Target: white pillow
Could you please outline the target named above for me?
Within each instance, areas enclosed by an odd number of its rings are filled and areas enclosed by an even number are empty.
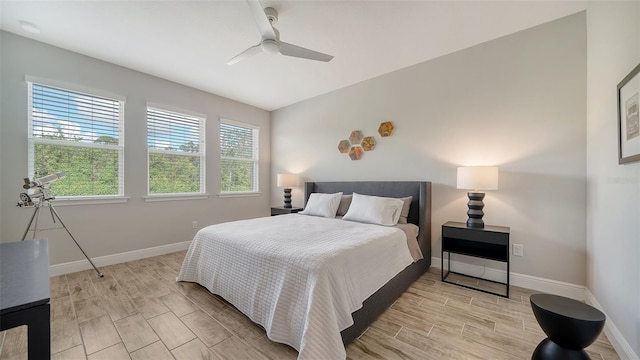
[[[335,218],[336,213],[340,203],[343,192],[333,194],[315,193],[310,194],[309,198],[305,207],[303,211],[299,212],[300,214],[325,217],[330,218]]]
[[[344,216],[342,220],[348,220],[389,226],[397,224],[404,202],[399,199],[373,196],[364,195],[353,193],[352,201],[348,211]]]

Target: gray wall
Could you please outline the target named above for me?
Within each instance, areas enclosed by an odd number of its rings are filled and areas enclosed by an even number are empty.
[[[588,2],[587,7],[588,63],[587,100],[587,255],[588,288],[628,343],[621,346],[627,351],[620,358],[637,359],[640,351],[640,248],[640,162],[618,166],[617,127],[617,109],[616,86],[640,61],[640,2]]]
[[[192,230],[192,221],[198,221],[200,226],[232,220],[269,215],[270,188],[270,113],[263,110],[138,72],[4,32],[0,32],[1,52],[1,87],[2,91],[0,176],[1,242],[20,240],[33,209],[15,208],[21,188],[22,178],[27,176],[27,86],[24,75],[50,79],[126,96],[125,113],[125,195],[131,197],[127,204],[56,206],[62,218],[89,255],[95,257],[192,240],[196,230]],[[142,197],[146,194],[146,101],[207,115],[206,132],[207,158],[206,162],[207,176],[206,187],[211,196],[206,200],[176,201],[146,203]],[[218,198],[219,188],[218,125],[219,117],[260,125],[260,184],[261,196],[238,198]],[[82,255],[62,230],[42,232],[42,236],[50,239],[50,264],[56,264],[83,259]],[[45,212],[40,220],[46,222],[49,218]]]
[[[586,45],[585,16],[583,12],[382,76],[275,111],[272,115],[272,176],[279,172],[300,173],[307,180],[427,180],[433,181],[433,255],[440,256],[440,225],[447,221],[466,221],[466,191],[456,189],[456,167],[464,165],[496,165],[500,167],[500,190],[488,192],[485,201],[485,223],[511,227],[512,243],[524,244],[524,257],[512,257],[512,272],[581,285],[585,285],[586,153]],[[353,161],[337,150],[338,141],[347,138],[352,130],[362,130],[365,136],[376,135],[377,145],[374,151],[366,152],[361,161]],[[397,128],[392,137],[383,138],[377,135],[378,124],[392,120]],[[271,203],[280,205],[282,190],[273,187]],[[297,188],[293,194],[295,205],[302,205],[302,188]]]

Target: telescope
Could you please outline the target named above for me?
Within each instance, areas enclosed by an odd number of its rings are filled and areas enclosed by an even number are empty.
[[[23,189],[30,190],[31,194],[27,193],[21,193],[19,197],[21,201],[17,205],[18,207],[27,206],[25,207],[39,206],[42,201],[47,202],[54,199],[49,192],[49,184],[65,177],[65,172],[56,172],[30,181],[29,177],[24,179]]]
[[[31,196],[27,193],[21,193],[19,197],[21,201],[16,205],[19,207],[34,207],[35,209],[32,215],[22,238],[23,242],[26,238],[28,232],[33,230],[33,239],[35,239],[38,228],[38,222],[39,212],[42,207],[48,207],[52,217],[52,221],[56,224],[56,219],[71,238],[97,273],[100,278],[104,276],[85,252],[66,226],[53,206],[52,202],[55,198],[49,195],[49,184],[65,177],[65,172],[56,172],[33,180],[32,181],[28,178],[24,178],[24,183],[23,187],[26,191],[33,189]],[[40,231],[49,230],[53,229],[43,229]],[[32,224],[34,225],[32,230],[31,230]]]
[[[64,178],[67,175],[63,172],[57,172],[52,174],[46,175],[40,178],[30,181],[29,178],[24,178],[24,182],[23,189],[31,189],[37,187],[41,187],[46,185],[54,181]]]

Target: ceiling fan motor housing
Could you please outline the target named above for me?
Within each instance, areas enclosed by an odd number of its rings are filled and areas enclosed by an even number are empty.
[[[266,53],[272,54],[276,54],[279,52],[280,46],[279,42],[277,40],[273,39],[264,39],[261,43],[261,49]]]

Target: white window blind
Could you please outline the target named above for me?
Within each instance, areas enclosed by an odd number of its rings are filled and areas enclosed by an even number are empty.
[[[28,123],[29,129],[28,170],[31,177],[37,178],[60,171],[65,172],[66,177],[51,184],[50,188],[53,195],[59,197],[91,197],[122,196],[124,191],[123,177],[124,167],[124,138],[123,115],[124,101],[111,99],[49,86],[28,81],[29,119]]]
[[[246,192],[257,192],[259,188],[258,185],[258,171],[259,149],[258,145],[259,133],[259,128],[253,125],[236,122],[221,119],[220,126],[220,185],[221,193]]]
[[[151,107],[147,107],[147,135],[148,157],[148,194],[172,194],[205,193],[205,118]]]

